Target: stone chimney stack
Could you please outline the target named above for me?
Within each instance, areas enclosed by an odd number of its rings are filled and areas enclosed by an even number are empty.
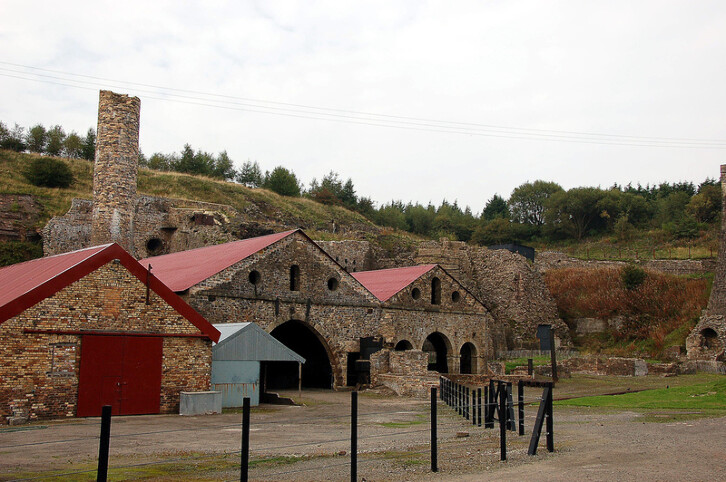
[[[93,184],[93,210],[91,236],[91,246],[115,242],[128,251],[133,252],[133,219],[136,202],[139,142],[140,99],[102,90],[99,97],[98,121]]]

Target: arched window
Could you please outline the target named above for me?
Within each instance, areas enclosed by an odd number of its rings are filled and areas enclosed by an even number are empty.
[[[300,291],[300,269],[298,265],[292,265],[290,268],[290,291]]]
[[[439,278],[434,277],[431,282],[431,304],[436,305],[441,304],[441,283]]]
[[[404,340],[399,341],[395,346],[395,351],[403,351],[412,350],[413,346],[409,341],[404,339]]]

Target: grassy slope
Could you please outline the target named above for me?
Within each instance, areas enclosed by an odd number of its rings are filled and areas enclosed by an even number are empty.
[[[308,199],[284,197],[263,189],[251,189],[238,184],[178,173],[164,173],[141,168],[138,179],[138,191],[143,194],[196,200],[230,205],[242,212],[252,204],[256,205],[254,220],[263,222],[283,219],[286,223],[303,227],[312,235],[321,234],[316,238],[337,239],[332,233],[325,233],[333,220],[339,226],[355,227],[359,230],[376,232],[380,229],[362,215],[340,207],[323,205]],[[0,193],[29,194],[36,196],[46,210],[39,224],[44,225],[50,217],[64,214],[70,207],[72,198],[90,199],[92,195],[92,163],[84,160],[64,159],[74,173],[75,181],[68,189],[57,189],[37,187],[28,183],[22,175],[22,168],[36,155],[0,150]]]

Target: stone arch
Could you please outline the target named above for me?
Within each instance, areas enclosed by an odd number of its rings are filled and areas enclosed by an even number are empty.
[[[449,373],[449,368],[448,359],[452,351],[452,346],[448,338],[443,334],[437,331],[427,336],[422,345],[422,350],[427,353],[429,357],[428,370],[432,371],[436,371],[440,373]]]
[[[395,351],[405,351],[412,350],[413,346],[411,342],[405,339],[403,339],[396,343],[395,347]]]
[[[305,322],[293,319],[278,325],[269,333],[289,348],[305,358],[306,362],[302,366],[302,386],[310,388],[332,388],[335,358],[326,339],[312,326]],[[267,374],[267,385],[272,388],[296,388],[298,383],[298,364],[294,362],[269,362]]]
[[[467,342],[462,345],[459,352],[460,358],[460,374],[474,374],[478,373],[477,359],[478,351],[475,345],[471,342]]]
[[[724,349],[723,345],[720,340],[717,332],[713,328],[707,327],[700,331],[700,343],[702,348],[704,352],[711,354],[718,354],[723,353]]]

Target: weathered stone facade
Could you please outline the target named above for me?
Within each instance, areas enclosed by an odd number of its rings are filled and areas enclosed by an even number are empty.
[[[699,321],[686,340],[686,346],[688,358],[693,359],[720,361],[726,361],[726,165],[720,165],[722,196],[722,216],[720,236],[720,244],[716,270],[712,288],[708,304]]]
[[[432,241],[421,243],[418,248],[415,259],[416,263],[437,263],[441,265],[472,292],[491,312],[500,327],[506,330],[503,336],[493,337],[494,340],[503,340],[503,344],[493,347],[496,351],[536,344],[536,334],[538,325],[551,325],[561,343],[569,345],[569,333],[567,327],[558,315],[555,303],[541,275],[527,259],[520,255],[504,250],[492,250],[443,239],[439,242]]]
[[[701,274],[715,271],[716,261],[711,259],[640,259],[634,262],[647,270],[676,275]],[[543,273],[553,269],[572,268],[585,268],[590,269],[606,267],[611,268],[621,268],[629,264],[623,261],[607,260],[585,260],[571,257],[561,252],[545,251],[538,254],[534,266]]]
[[[35,227],[43,211],[43,208],[33,195],[10,194],[0,194],[0,241],[36,241],[40,235],[36,232]]]
[[[315,243],[299,230],[291,233],[228,267],[217,272],[190,287],[183,296],[193,308],[213,323],[241,322],[252,321],[274,335],[291,323],[303,325],[321,343],[332,372],[333,386],[338,387],[351,384],[351,362],[363,357],[361,339],[373,337],[381,340],[383,348],[390,349],[405,340],[408,349],[423,350],[429,336],[434,335],[445,344],[436,354],[446,358],[446,369],[451,372],[461,370],[460,357],[466,357],[468,371],[482,370],[493,356],[492,326],[494,322],[486,308],[460,284],[439,267],[435,267],[385,302],[379,300]],[[188,260],[180,261],[184,255],[202,264],[205,253],[203,249],[187,253],[178,253],[168,258],[149,258],[141,263],[157,263],[156,273],[163,282],[166,276],[174,276],[174,270],[165,268],[168,259],[176,259],[172,265],[187,265]],[[440,292],[440,303],[431,304],[432,282],[436,277]],[[400,369],[394,356],[393,366],[387,366],[394,372]],[[414,299],[410,293],[415,289],[421,293],[420,299]],[[293,271],[297,277],[293,284]]]
[[[150,291],[150,303],[146,304],[147,287],[118,262],[111,261],[17,315],[0,324],[0,359],[4,360],[0,368],[0,422],[31,420],[75,416],[78,395],[80,362],[83,355],[83,338],[90,333],[101,335],[105,333],[139,333],[164,335],[160,403],[162,412],[178,411],[179,391],[208,390],[210,381],[211,369],[211,340],[194,336],[200,331],[154,292]]]
[[[373,270],[379,268],[374,257],[372,248],[368,241],[316,241],[316,243],[340,264],[346,271],[351,272]]]

